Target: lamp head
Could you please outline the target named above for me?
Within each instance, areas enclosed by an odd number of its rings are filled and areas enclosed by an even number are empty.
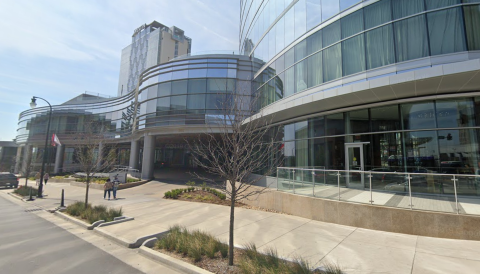
[[[32,97],[31,101],[30,106],[32,109],[36,107],[37,103],[36,105],[36,97]]]

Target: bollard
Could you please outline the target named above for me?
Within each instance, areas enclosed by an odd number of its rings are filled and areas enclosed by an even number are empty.
[[[32,194],[32,187],[30,187],[29,196],[28,202],[29,201],[33,201],[34,200]]]
[[[64,204],[64,189],[62,189],[61,200],[61,205],[59,206],[64,207],[65,207]]]

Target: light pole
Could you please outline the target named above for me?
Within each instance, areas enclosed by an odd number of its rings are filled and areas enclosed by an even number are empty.
[[[49,135],[50,123],[51,121],[52,107],[50,103],[46,100],[42,98],[34,96],[33,96],[31,100],[31,101],[30,105],[32,109],[36,107],[36,99],[40,99],[46,102],[49,106],[50,110],[49,109],[49,114],[46,133],[44,149],[41,171],[40,172],[40,179],[37,198],[43,198],[43,193],[42,195],[43,189],[43,179],[45,171],[45,164],[47,160],[47,154]]]

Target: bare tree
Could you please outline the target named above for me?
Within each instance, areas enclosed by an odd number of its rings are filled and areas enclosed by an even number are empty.
[[[91,121],[93,122],[85,122],[84,131],[77,134],[78,143],[75,148],[75,154],[76,160],[79,164],[81,169],[86,175],[86,179],[85,208],[88,204],[89,187],[91,179],[98,173],[106,170],[115,164],[116,158],[115,148],[111,147],[107,148],[106,143],[108,136],[107,130],[101,122]]]
[[[255,113],[255,108],[258,98],[250,96],[249,89],[223,96],[223,100],[218,101],[218,110],[223,113],[216,116],[216,122],[210,121],[207,132],[193,141],[188,142],[195,164],[209,173],[222,177],[223,183],[222,188],[230,202],[229,247],[229,265],[233,265],[234,253],[233,255],[234,232],[235,203],[243,199],[248,199],[265,191],[267,187],[252,187],[266,176],[273,173],[281,160],[278,156],[280,146],[275,142],[277,134],[273,130],[271,123],[271,118],[267,118],[262,111]],[[197,178],[214,183],[214,180],[194,173]],[[255,119],[245,122],[245,118],[249,117],[256,113]]]
[[[34,152],[30,151],[26,153],[26,157],[23,160],[22,166],[20,171],[21,175],[25,177],[25,187],[27,187],[28,183],[28,179],[30,175],[30,174],[34,169],[34,167],[36,163],[41,161],[41,156],[38,152]]]

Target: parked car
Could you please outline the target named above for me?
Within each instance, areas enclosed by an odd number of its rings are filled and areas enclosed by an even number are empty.
[[[0,187],[8,187],[13,188],[11,187],[17,188],[18,186],[18,179],[14,174],[7,172],[0,172]]]

